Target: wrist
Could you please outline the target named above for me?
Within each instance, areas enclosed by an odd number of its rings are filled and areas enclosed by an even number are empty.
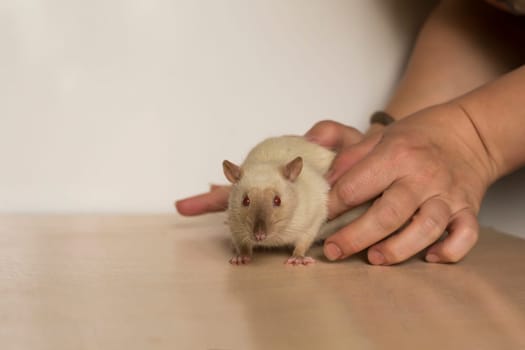
[[[485,180],[487,187],[489,186],[502,176],[501,168],[490,149],[484,136],[480,129],[478,124],[468,108],[467,108],[458,101],[454,101],[448,104],[453,111],[454,120],[449,121],[451,125],[456,124],[454,128],[456,131],[458,138],[462,139],[468,149],[472,151],[473,155],[472,159],[478,164],[479,173]]]
[[[523,96],[525,96],[525,65],[492,82],[452,101],[461,108],[463,112],[469,119],[476,131],[492,163],[495,180],[525,165],[524,137],[525,133],[525,114],[523,108]]]

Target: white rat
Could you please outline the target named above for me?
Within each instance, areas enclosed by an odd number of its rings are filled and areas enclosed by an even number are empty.
[[[265,140],[252,149],[240,167],[226,160],[222,163],[225,177],[233,184],[229,199],[228,212],[228,221],[236,254],[229,262],[236,265],[250,263],[254,246],[274,247],[283,246],[294,246],[293,255],[285,262],[292,265],[302,264],[307,265],[316,261],[306,255],[313,242],[327,237],[358,217],[369,207],[368,203],[354,209],[327,223],[327,201],[329,186],[324,176],[328,170],[335,156],[334,152],[310,142],[299,136],[282,136]]]

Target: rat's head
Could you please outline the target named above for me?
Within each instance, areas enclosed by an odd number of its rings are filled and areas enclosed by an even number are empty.
[[[248,169],[244,169],[226,160],[223,164],[224,173],[226,177],[233,185],[229,201],[229,220],[233,233],[245,235],[250,239],[257,242],[264,241],[268,244],[277,244],[282,243],[282,235],[297,205],[297,198],[295,182],[302,171],[303,162],[301,157],[298,157],[279,167],[274,164],[261,164],[251,165]]]

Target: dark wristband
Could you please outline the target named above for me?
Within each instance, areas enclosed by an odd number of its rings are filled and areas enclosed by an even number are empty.
[[[372,124],[377,123],[382,125],[387,126],[395,122],[395,120],[392,116],[387,113],[383,111],[376,111],[378,112],[374,112],[370,118],[370,123]]]

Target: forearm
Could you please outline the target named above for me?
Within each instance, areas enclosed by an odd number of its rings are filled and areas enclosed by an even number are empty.
[[[385,110],[397,119],[401,119],[422,109],[448,101],[494,79],[516,66],[516,56],[513,43],[506,42],[499,37],[503,34],[509,39],[508,33],[501,33],[495,31],[506,31],[504,21],[508,22],[508,18],[501,18],[502,14],[479,1],[445,0],[440,3],[429,16],[419,34],[405,71]]]
[[[470,120],[483,145],[490,163],[491,180],[493,181],[525,165],[525,65],[513,71],[490,83],[452,101],[463,109],[465,114]]]

